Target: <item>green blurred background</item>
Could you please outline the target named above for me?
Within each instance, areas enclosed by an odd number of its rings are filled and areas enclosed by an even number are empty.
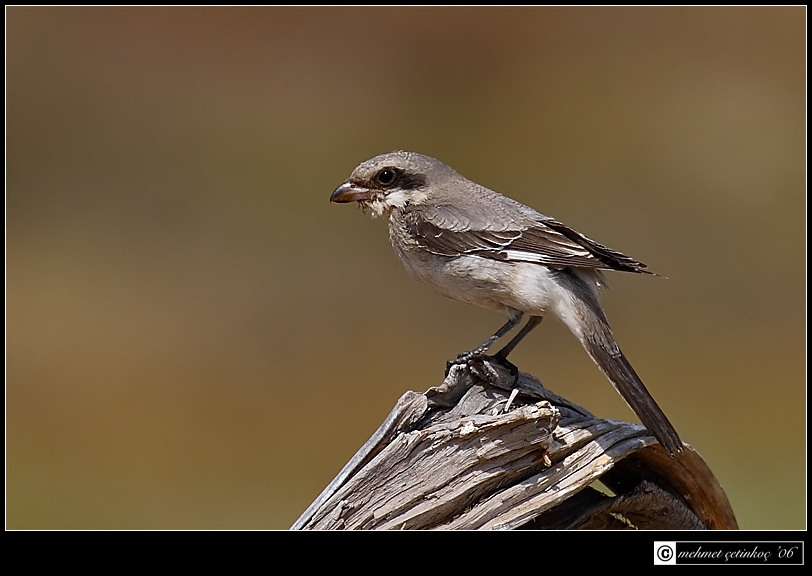
[[[14,529],[288,528],[382,421],[403,391],[439,384],[446,360],[479,343],[505,320],[499,314],[446,300],[412,281],[391,251],[384,222],[369,220],[353,207],[329,204],[329,195],[362,160],[397,148],[438,157],[470,178],[510,195],[645,263],[668,280],[613,273],[604,304],[624,350],[684,438],[699,450],[724,485],[743,529],[804,529],[806,516],[805,209],[806,8],[7,8],[7,306],[6,422],[7,527]],[[634,417],[566,329],[550,319],[516,350],[513,360],[552,389],[605,417],[634,421]]]

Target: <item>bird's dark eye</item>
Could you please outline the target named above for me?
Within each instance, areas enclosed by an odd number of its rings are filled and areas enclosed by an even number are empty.
[[[380,171],[376,176],[377,182],[383,186],[390,186],[395,183],[399,176],[399,172],[395,169],[391,168],[387,168]]]

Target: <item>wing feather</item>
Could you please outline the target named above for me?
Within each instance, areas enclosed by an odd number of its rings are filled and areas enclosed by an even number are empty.
[[[553,219],[533,211],[499,215],[499,218],[488,219],[471,217],[458,207],[442,206],[433,206],[426,209],[407,209],[402,215],[402,222],[406,231],[420,247],[432,253],[445,256],[472,254],[497,260],[535,263],[556,268],[577,267],[600,269],[609,269],[652,274],[646,270],[646,265],[590,239],[577,231]]]

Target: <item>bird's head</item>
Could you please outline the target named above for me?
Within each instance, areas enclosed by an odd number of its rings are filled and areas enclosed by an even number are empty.
[[[390,214],[394,209],[400,209],[427,201],[430,185],[437,185],[453,170],[434,158],[411,152],[398,151],[377,156],[360,164],[352,173],[350,177],[333,192],[330,198],[332,202],[342,203],[357,202],[364,212],[373,217]]]

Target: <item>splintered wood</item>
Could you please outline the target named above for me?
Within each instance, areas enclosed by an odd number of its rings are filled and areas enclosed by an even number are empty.
[[[467,365],[452,364],[443,383],[422,393],[408,392],[402,396],[384,423],[297,521],[292,529],[721,529],[737,529],[735,518],[722,488],[699,454],[688,446],[673,459],[641,425],[598,419],[587,411],[544,388],[538,380],[489,358]]]

